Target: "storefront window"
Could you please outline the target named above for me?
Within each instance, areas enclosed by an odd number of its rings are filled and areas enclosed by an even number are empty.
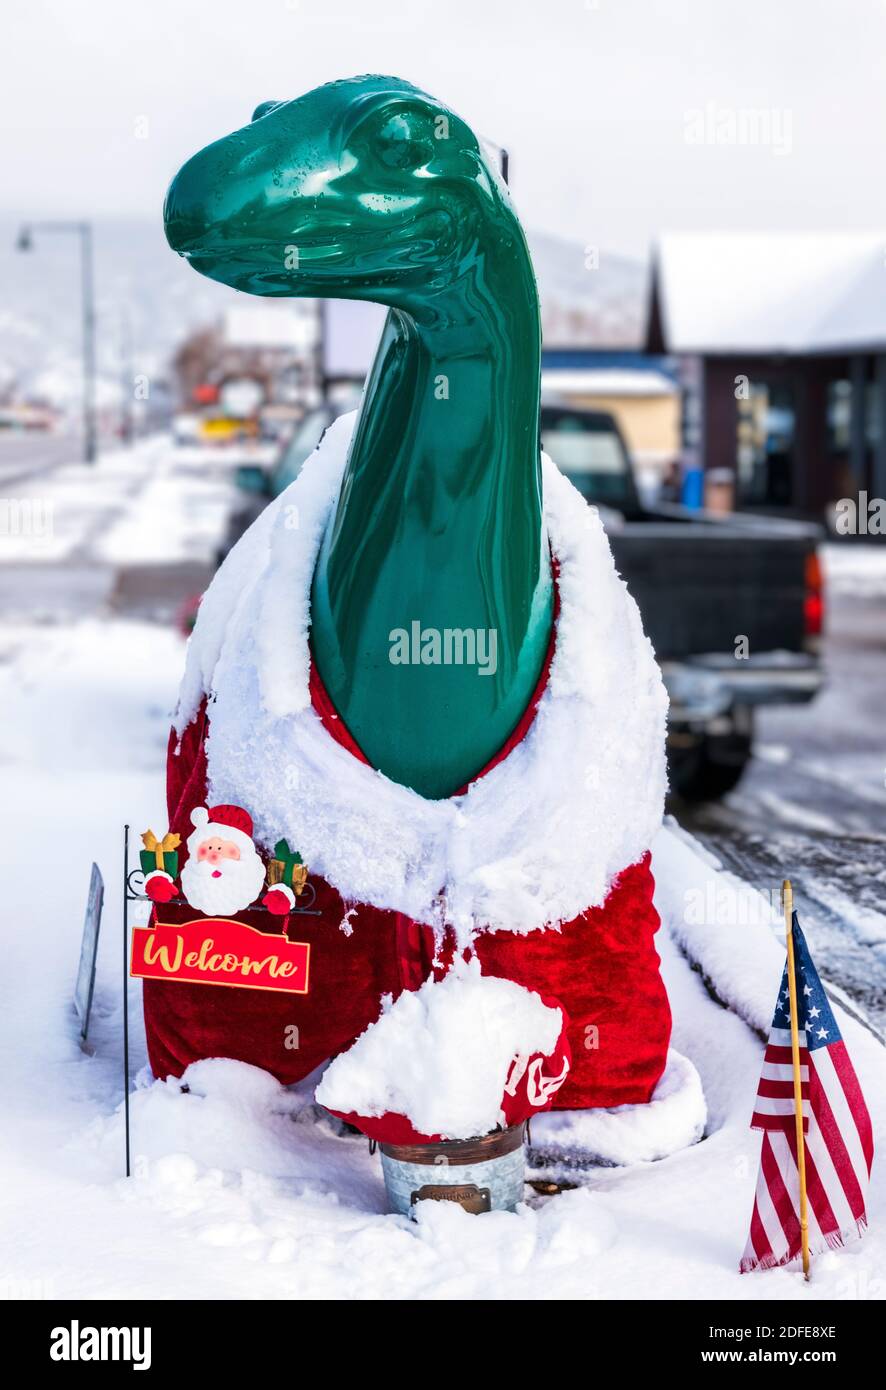
[[[796,424],[793,389],[790,384],[755,381],[750,383],[745,396],[737,401],[737,435],[738,503],[744,506],[789,506],[792,501],[792,465]]]
[[[827,390],[826,416],[827,444],[830,453],[844,453],[848,451],[850,442],[851,402],[851,383],[847,378],[829,382]]]

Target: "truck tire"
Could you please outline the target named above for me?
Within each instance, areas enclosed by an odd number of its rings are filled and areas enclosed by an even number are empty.
[[[688,746],[685,734],[668,740],[668,759],[671,794],[687,802],[700,802],[720,799],[737,786],[752,755],[753,735],[753,712],[748,706],[733,706],[718,722],[716,732],[705,732]]]

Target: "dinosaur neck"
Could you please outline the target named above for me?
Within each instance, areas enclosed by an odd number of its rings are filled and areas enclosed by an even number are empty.
[[[524,712],[537,682],[550,636],[552,597],[549,558],[543,537],[538,443],[539,325],[536,289],[521,232],[497,241],[495,255],[477,255],[458,284],[391,308],[358,420],[337,507],[321,548],[312,593],[312,639],[315,661],[335,705],[371,763],[391,778],[431,798],[448,796],[479,772],[505,741]]]

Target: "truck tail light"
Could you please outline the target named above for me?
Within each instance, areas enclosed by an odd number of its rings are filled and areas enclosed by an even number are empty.
[[[823,630],[824,610],[824,591],[822,571],[817,552],[814,551],[806,557],[805,564],[804,630],[807,638],[820,636]]]

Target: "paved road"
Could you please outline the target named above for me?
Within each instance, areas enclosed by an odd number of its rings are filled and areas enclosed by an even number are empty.
[[[785,876],[792,878],[802,921],[820,969],[865,1008],[881,1030],[886,1030],[886,600],[833,598],[825,647],[829,686],[811,706],[762,710],[758,720],[758,754],[738,788],[719,805],[678,811],[680,823],[710,846],[729,867],[759,887],[773,887]]]
[[[0,432],[0,487],[21,483],[64,464],[76,461],[80,454],[80,443],[77,437],[40,433]]]

